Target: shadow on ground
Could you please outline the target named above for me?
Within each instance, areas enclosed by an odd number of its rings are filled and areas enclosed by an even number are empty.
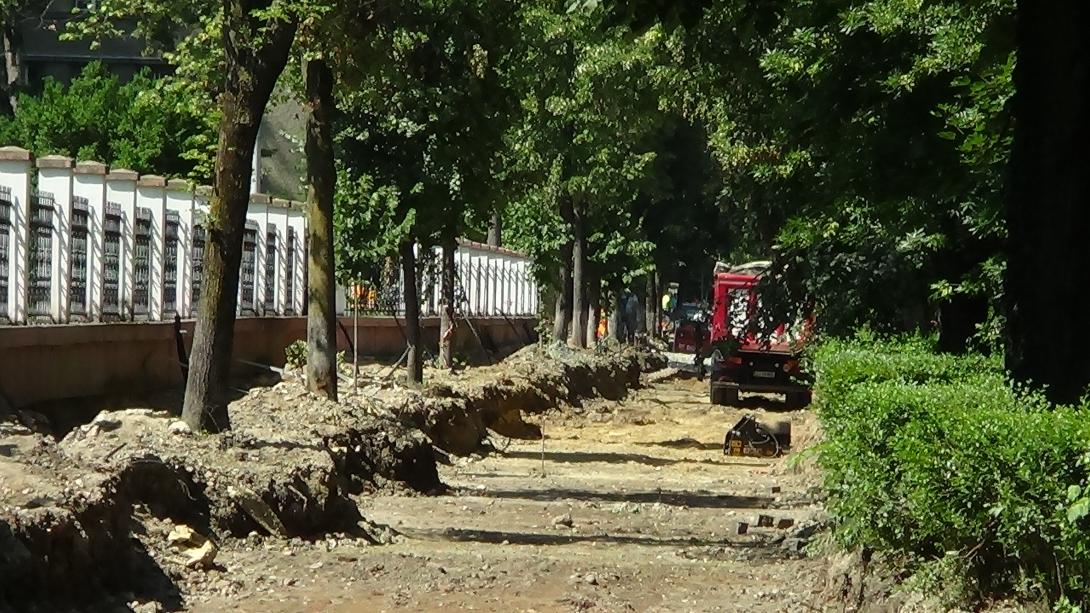
[[[546,502],[573,500],[585,502],[628,503],[660,503],[665,505],[695,508],[730,509],[747,509],[766,508],[774,499],[770,497],[752,496],[739,496],[724,494],[714,494],[707,492],[684,492],[660,490],[636,492],[614,491],[595,491],[559,488],[551,488],[536,490],[501,490],[467,491],[463,494],[489,498],[521,499]]]

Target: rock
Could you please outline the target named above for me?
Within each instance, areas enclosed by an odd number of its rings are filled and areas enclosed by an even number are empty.
[[[217,553],[216,547],[210,540],[206,540],[200,547],[189,549],[186,553],[187,559],[184,565],[188,568],[208,568],[213,562]]]
[[[190,568],[209,568],[216,557],[217,549],[214,543],[185,524],[179,524],[173,528],[167,536],[167,541],[171,547],[181,552],[185,557],[185,567]]]
[[[34,411],[25,409],[17,411],[17,416],[21,424],[36,434],[47,435],[52,434],[52,428],[49,420],[44,414]]]
[[[583,582],[589,585],[595,585],[595,586],[599,585],[599,579],[597,574],[593,573],[587,573],[583,578]]]
[[[781,545],[782,548],[793,553],[802,553],[808,541],[804,539],[791,537],[793,538],[786,538]]]
[[[192,431],[188,425],[183,420],[174,420],[168,426],[168,432],[175,435],[188,435],[192,434]]]
[[[572,527],[574,523],[570,513],[566,513],[564,514],[553,518],[552,522],[554,526],[561,527]]]
[[[829,524],[827,521],[810,521],[812,522],[807,522],[798,527],[792,534],[793,537],[803,539],[809,539],[819,532],[827,528]]]
[[[96,427],[101,431],[107,432],[119,429],[122,424],[121,420],[109,416],[106,412],[101,412],[92,420],[91,424]]]
[[[793,526],[796,521],[792,518],[779,518],[776,523],[776,529],[787,529]]]
[[[160,613],[164,610],[160,602],[154,601],[142,602],[135,601],[128,603],[128,607],[135,613]]]

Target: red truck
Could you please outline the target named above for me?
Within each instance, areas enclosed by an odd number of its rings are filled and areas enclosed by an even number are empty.
[[[740,391],[784,394],[788,408],[800,408],[809,404],[811,399],[811,379],[801,368],[801,350],[809,332],[811,320],[792,325],[779,324],[770,335],[761,335],[752,323],[756,317],[760,301],[758,285],[769,266],[769,262],[755,262],[739,266],[716,265],[714,274],[712,320],[710,336],[709,392],[712,404],[737,404]]]

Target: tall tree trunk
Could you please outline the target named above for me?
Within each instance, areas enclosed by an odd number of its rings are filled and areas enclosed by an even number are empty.
[[[270,21],[254,18],[250,11],[268,7],[268,1],[223,0],[224,18],[223,33],[226,61],[226,81],[218,102],[221,113],[213,192],[207,223],[208,240],[204,251],[202,291],[190,360],[182,417],[191,429],[219,431],[231,427],[223,388],[230,374],[243,235],[252,171],[252,158],[259,125],[273,88],[286,63],[296,29],[295,22]]]
[[[333,74],[325,59],[306,60],[304,67],[308,117],[305,148],[309,189],[307,209],[308,261],[307,287],[308,305],[307,317],[308,353],[306,375],[308,390],[333,401],[337,401],[336,330],[337,325],[335,268],[333,244],[333,202],[336,176],[332,135],[333,87]]]
[[[569,345],[578,348],[586,347],[585,331],[587,311],[587,290],[586,281],[587,245],[585,233],[585,205],[581,201],[573,206],[572,231],[573,240],[572,263],[572,314],[573,318],[569,338]]]
[[[659,307],[658,284],[657,271],[652,270],[647,276],[647,299],[645,303],[645,319],[647,332],[653,336],[657,336],[658,329],[657,327]]]
[[[494,247],[502,247],[502,215],[501,211],[497,210],[493,212],[489,229],[487,240],[487,245]]]
[[[453,369],[453,353],[452,348],[455,325],[455,263],[456,241],[452,238],[444,241],[442,249],[441,292],[439,339],[439,356],[442,368]]]
[[[553,333],[554,340],[565,342],[571,327],[572,317],[573,290],[572,267],[572,256],[574,245],[573,240],[568,240],[561,247],[559,257],[560,262],[559,279],[560,285],[557,292]],[[568,223],[573,216],[570,199],[564,198],[561,203],[561,217]]]
[[[585,334],[585,343],[587,347],[592,347],[596,345],[598,340],[598,328],[600,320],[600,306],[601,284],[599,280],[591,273],[587,289],[587,318]]]
[[[423,383],[423,358],[421,344],[419,301],[416,273],[416,260],[413,239],[403,240],[399,248],[404,282],[405,322],[405,331],[407,346],[406,369],[406,382],[409,386],[417,387]]]
[[[1090,306],[1090,267],[1072,258],[1090,235],[1090,177],[1083,152],[1090,139],[1090,28],[1090,2],[1074,1],[1056,3],[1019,0],[1016,12],[1018,59],[1015,71],[1014,130],[1009,192],[1006,209],[1008,245],[1005,297],[1007,301],[1007,366],[1015,379],[1046,387],[1047,396],[1056,403],[1077,403],[1090,382],[1090,360],[1086,359],[1085,325]]]

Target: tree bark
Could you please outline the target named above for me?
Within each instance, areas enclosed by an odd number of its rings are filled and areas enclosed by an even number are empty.
[[[568,240],[561,246],[560,255],[559,285],[556,299],[553,334],[555,340],[565,342],[571,327],[572,315],[573,288],[572,269],[572,256],[574,245],[573,240]],[[569,223],[573,216],[571,202],[566,198],[562,200],[560,210],[562,219]]]
[[[502,213],[498,210],[493,212],[489,229],[487,240],[487,245],[494,247],[502,247]]]
[[[182,417],[191,429],[218,431],[230,428],[224,386],[230,374],[243,236],[252,170],[252,157],[261,120],[273,88],[286,63],[296,29],[295,22],[267,21],[251,17],[251,10],[267,8],[269,1],[224,0],[223,40],[226,58],[226,82],[219,100],[221,115],[213,192],[206,222],[208,238],[204,252],[202,291],[190,360]]]
[[[647,281],[641,284],[637,284],[635,294],[638,306],[636,310],[636,328],[635,333],[644,334],[648,333],[647,326]]]
[[[420,343],[420,322],[419,301],[416,274],[416,260],[414,248],[415,242],[411,239],[403,240],[399,248],[404,282],[405,320],[405,332],[407,345],[406,368],[406,384],[412,387],[419,387],[423,381],[423,358]]]
[[[333,73],[325,60],[306,60],[304,68],[308,116],[305,148],[309,188],[307,209],[308,261],[308,309],[307,313],[308,353],[306,375],[308,390],[333,401],[337,401],[336,328],[337,323],[335,267],[333,244],[333,202],[336,176],[332,136],[333,86]]]
[[[576,203],[573,208],[572,225],[573,246],[572,255],[572,314],[573,318],[569,338],[569,345],[578,348],[586,348],[586,343],[585,331],[587,314],[586,257],[587,246],[585,232],[585,206],[581,203]]]
[[[644,306],[646,310],[645,317],[646,327],[646,331],[653,336],[657,335],[658,329],[657,325],[659,308],[658,285],[657,271],[651,271],[647,276],[647,299]]]
[[[1090,268],[1073,257],[1090,234],[1090,177],[1083,152],[1090,137],[1090,41],[1090,4],[1075,0],[1057,3],[1019,0],[1016,13],[1018,60],[1014,76],[1016,93],[1013,104],[1015,126],[1006,214],[1008,234],[1006,289],[1007,330],[1006,365],[1016,380],[1046,388],[1048,399],[1060,403],[1077,403],[1090,382],[1090,360],[1086,359],[1085,325],[1090,306]]]
[[[453,369],[453,336],[455,328],[455,258],[456,244],[453,239],[449,239],[444,242],[442,249],[441,291],[439,339],[439,357],[442,368]]]

